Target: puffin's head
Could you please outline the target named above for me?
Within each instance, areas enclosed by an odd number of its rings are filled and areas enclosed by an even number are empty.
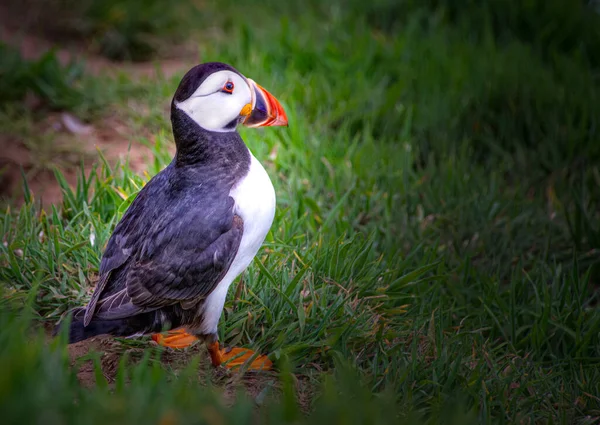
[[[288,122],[285,112],[278,100],[267,91],[252,80],[245,77],[235,69],[227,64],[216,62],[197,65],[185,74],[173,98],[173,109],[181,111],[187,115],[201,127],[206,130],[217,132],[233,132],[240,123],[249,127],[272,126],[287,126]]]

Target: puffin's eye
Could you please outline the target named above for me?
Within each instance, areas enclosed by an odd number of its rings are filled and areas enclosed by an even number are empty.
[[[234,83],[230,81],[228,81],[223,87],[222,91],[226,93],[232,94],[234,87]]]

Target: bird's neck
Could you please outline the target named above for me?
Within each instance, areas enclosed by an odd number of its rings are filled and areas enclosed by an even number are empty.
[[[222,166],[229,168],[246,167],[249,163],[249,152],[240,136],[236,131],[228,132],[214,132],[203,129],[183,111],[173,108],[171,115],[172,126],[176,147],[176,153],[173,164],[177,167],[210,165],[214,167]]]

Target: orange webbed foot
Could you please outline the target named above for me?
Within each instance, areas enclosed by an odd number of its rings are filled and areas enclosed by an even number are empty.
[[[187,333],[183,328],[168,331],[166,336],[160,333],[152,334],[152,339],[157,343],[162,346],[173,348],[186,348],[198,341],[198,338],[192,335]]]
[[[227,349],[220,348],[218,341],[207,346],[213,366],[217,367],[217,366],[222,365],[230,369],[236,369],[245,364],[251,357],[255,356],[255,352],[249,349],[236,347]],[[271,370],[273,365],[266,355],[258,355],[247,367],[248,370]]]

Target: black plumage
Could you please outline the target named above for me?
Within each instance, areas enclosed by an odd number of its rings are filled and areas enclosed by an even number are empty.
[[[174,96],[171,109],[171,119],[177,151],[173,161],[141,190],[116,227],[109,241],[101,261],[99,282],[87,307],[73,310],[69,341],[75,342],[103,333],[125,336],[161,331],[165,327],[175,328],[202,320],[199,307],[205,297],[212,292],[228,270],[236,254],[243,232],[243,220],[233,212],[234,202],[229,193],[237,181],[247,174],[251,156],[237,132],[211,132],[202,128],[174,105],[190,96],[208,74],[221,69],[237,71],[225,64],[210,63],[197,66],[187,73]]]

